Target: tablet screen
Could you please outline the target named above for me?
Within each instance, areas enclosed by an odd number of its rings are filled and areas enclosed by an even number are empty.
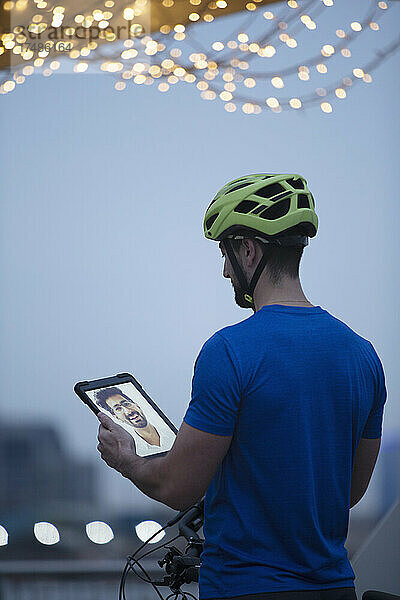
[[[127,382],[92,390],[85,390],[86,394],[99,409],[110,417],[119,425],[131,434],[135,442],[137,454],[142,457],[169,451],[173,445],[176,435],[163,419],[154,409],[135,386],[131,382]]]

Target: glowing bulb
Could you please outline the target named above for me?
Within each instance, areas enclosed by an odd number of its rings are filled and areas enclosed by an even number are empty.
[[[262,56],[268,57],[269,58],[275,55],[276,53],[276,49],[271,45],[267,45],[262,50],[263,52]]]
[[[2,526],[0,524],[0,546],[4,546],[8,544],[8,533],[6,529]]]
[[[326,113],[331,113],[332,111],[332,107],[330,103],[328,102],[322,102],[320,106],[321,106],[322,111]]]
[[[124,11],[123,15],[125,20],[129,21],[133,20],[134,16],[134,12],[132,8],[126,8]]]
[[[82,62],[77,64],[76,64],[74,68],[74,71],[78,73],[82,73],[86,71],[88,68],[88,63]]]
[[[332,45],[328,44],[327,44],[322,47],[321,53],[326,55],[328,56],[332,55],[335,51],[334,47]]]
[[[308,81],[310,78],[308,72],[304,71],[299,71],[298,74],[299,79],[301,79],[303,81]]]
[[[34,534],[37,540],[41,543],[47,545],[52,545],[58,543],[60,540],[60,536],[57,528],[53,524],[46,522],[39,522],[34,524]]]
[[[292,108],[297,109],[301,108],[302,104],[300,100],[301,99],[295,98],[291,98],[293,99],[290,99],[289,103]]]
[[[13,91],[16,85],[14,81],[8,80],[10,81],[6,81],[3,85],[3,89],[7,92],[9,92]]]
[[[237,108],[235,104],[230,102],[230,103],[225,104],[224,107],[227,112],[235,112]]]
[[[244,103],[242,107],[242,111],[246,114],[251,114],[254,112],[254,108],[253,104],[249,103]]]
[[[269,97],[268,99],[267,97],[266,104],[271,108],[277,108],[279,105],[279,101],[274,97]]]
[[[135,530],[138,537],[142,542],[148,541],[151,536],[161,529],[161,525],[155,521],[149,520],[148,521],[144,521],[136,525]],[[165,531],[161,531],[148,543],[156,543],[162,540],[165,535]],[[160,84],[159,88],[160,90],[160,86],[163,84]]]
[[[254,78],[246,78],[244,81],[244,85],[249,88],[252,88],[256,86],[256,82]]]
[[[100,544],[105,544],[110,542],[114,537],[113,532],[111,528],[107,523],[100,521],[94,521],[86,524],[86,533],[88,537],[93,543]]]
[[[337,88],[335,91],[336,96],[341,99],[345,98],[347,94],[346,95],[346,91],[342,88]]]
[[[282,79],[279,77],[274,77],[271,79],[271,83],[274,87],[278,88],[282,88],[284,87],[284,83]]]

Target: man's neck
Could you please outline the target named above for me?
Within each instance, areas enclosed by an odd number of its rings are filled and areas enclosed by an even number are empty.
[[[254,298],[255,310],[257,311],[264,306],[276,304],[291,306],[307,307],[311,307],[314,305],[309,302],[303,292],[299,278],[294,279],[286,278],[284,279],[279,286],[272,286],[269,281],[261,280],[259,282],[254,293]]]
[[[141,430],[136,429],[136,433],[144,440],[148,443],[152,445],[155,445],[160,446],[160,437],[156,429],[153,425],[149,424],[144,428],[140,429]]]

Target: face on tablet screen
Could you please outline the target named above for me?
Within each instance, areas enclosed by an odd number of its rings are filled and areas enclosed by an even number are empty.
[[[146,456],[170,450],[175,438],[174,433],[154,409],[140,393],[132,383],[123,383],[118,385],[85,392],[102,412],[109,415],[113,420],[129,432],[135,440],[136,449],[138,456]]]

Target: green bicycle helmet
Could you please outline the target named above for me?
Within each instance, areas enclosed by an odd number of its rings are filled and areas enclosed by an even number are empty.
[[[204,233],[208,239],[223,241],[233,268],[243,291],[243,304],[254,309],[253,292],[267,261],[266,252],[258,265],[250,282],[248,282],[234,254],[230,239],[247,237],[258,239],[266,245],[285,246],[307,246],[308,238],[316,235],[318,227],[318,218],[315,211],[315,205],[313,197],[307,186],[306,180],[298,174],[253,174],[231,181],[219,190],[207,209],[204,220]]]

